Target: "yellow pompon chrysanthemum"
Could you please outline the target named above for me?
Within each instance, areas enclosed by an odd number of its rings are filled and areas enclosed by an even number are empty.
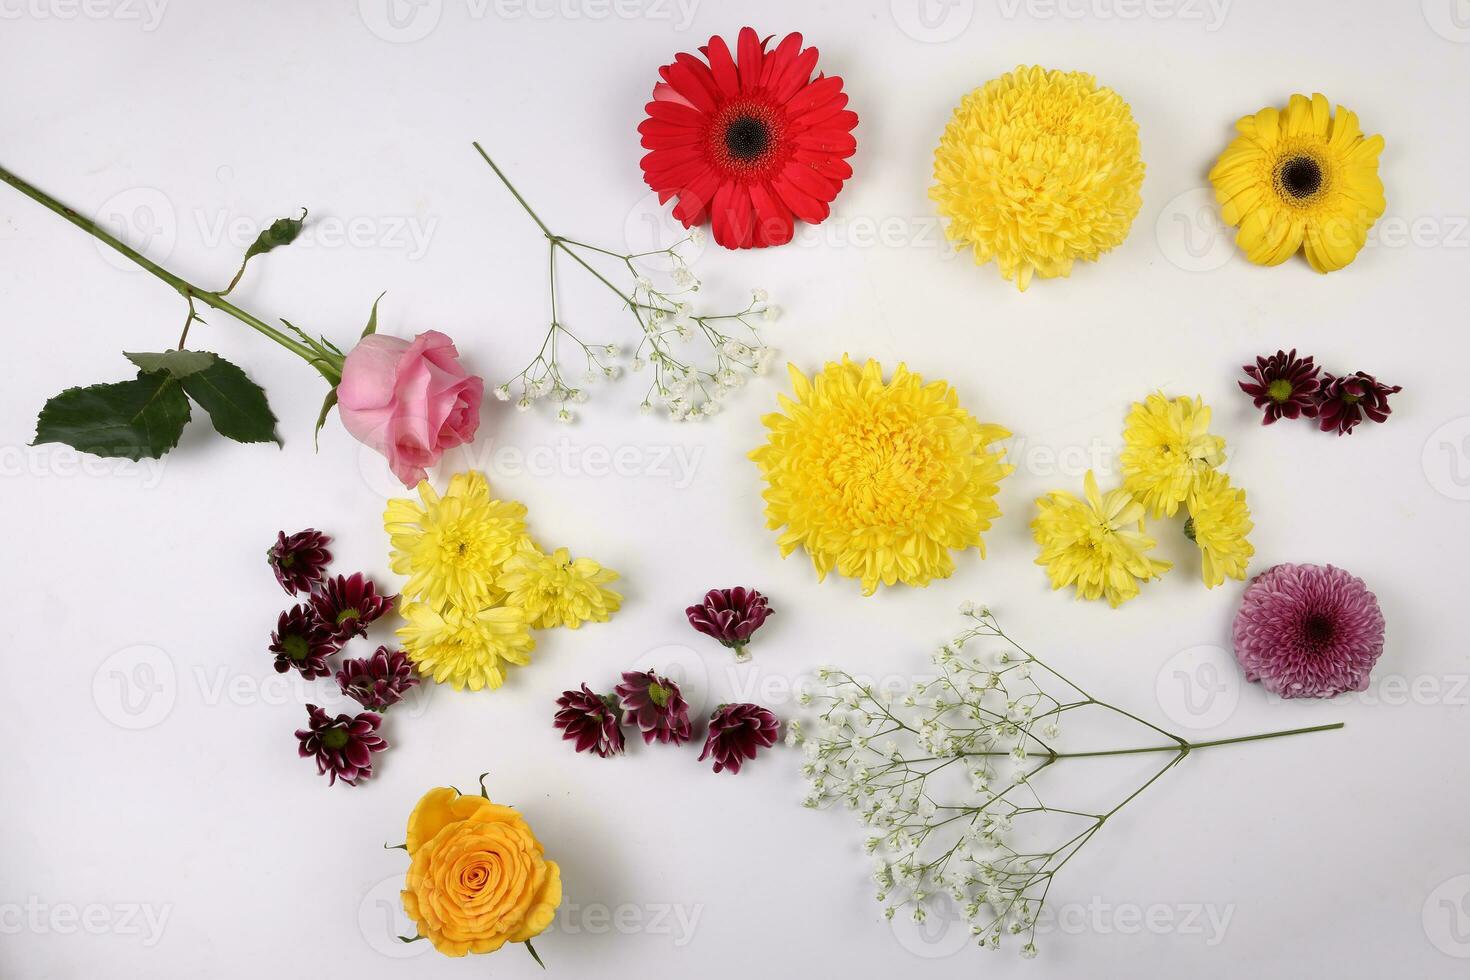
[[[1244,490],[1232,487],[1228,476],[1214,469],[1201,475],[1188,502],[1190,516],[1185,526],[1185,533],[1201,550],[1203,580],[1210,589],[1222,584],[1227,576],[1239,580],[1246,579],[1246,569],[1255,549],[1245,537],[1253,528]]]
[[[860,579],[864,595],[872,595],[880,584],[927,585],[931,579],[948,577],[956,568],[950,551],[976,547],[984,558],[981,534],[1000,513],[994,499],[1000,480],[1013,469],[992,444],[1010,435],[1003,427],[980,423],[959,405],[957,393],[944,381],[925,382],[902,364],[886,383],[879,363],[871,360],[860,366],[845,356],[841,363],[830,362],[811,381],[794,366],[787,366],[796,399],[779,396],[782,411],[764,416],[769,442],[750,453],[767,481],[764,496],[768,528],[785,529],[777,541],[783,557],[799,547],[806,549],[820,581],[834,568],[842,576]]]
[[[965,96],[946,128],[933,158],[936,184],[928,192],[947,222],[946,234],[960,246],[972,248],[977,265],[995,259],[1003,276],[1025,291],[1033,276],[1048,278],[1069,275],[1075,260],[1093,261],[1124,241],[1141,206],[1140,189],[1144,174],[1137,125],[1126,102],[1114,90],[1098,85],[1093,75],[1021,66]]]
[[[1136,496],[1155,518],[1175,515],[1180,504],[1186,501],[1201,475],[1224,460],[1225,441],[1208,432],[1211,414],[1200,398],[1179,397],[1172,400],[1157,392],[1149,395],[1143,403],[1134,403],[1126,421],[1121,462],[1127,490]]]
[[[604,622],[621,607],[622,595],[604,586],[619,578],[618,573],[587,558],[572,559],[567,548],[560,548],[549,556],[532,547],[525,547],[505,563],[497,585],[505,591],[507,604],[523,608],[532,628],[547,629],[562,625],[575,630],[584,622]]]
[[[1381,136],[1364,137],[1356,114],[1339,105],[1334,115],[1327,99],[1318,92],[1311,97],[1292,95],[1284,112],[1270,106],[1240,119],[1235,126],[1239,134],[1221,155],[1209,174],[1225,223],[1238,227],[1236,243],[1252,263],[1276,266],[1303,249],[1312,269],[1324,274],[1348,266],[1366,243],[1368,231],[1385,210],[1386,202],[1377,164],[1385,143]]]
[[[409,658],[423,675],[450,684],[456,689],[500,688],[504,681],[502,663],[527,665],[534,643],[524,611],[514,606],[499,606],[472,611],[451,605],[441,612],[426,602],[406,603],[399,612],[407,623],[396,632]]]
[[[406,599],[422,599],[441,609],[448,602],[466,608],[480,608],[496,598],[495,579],[504,563],[526,539],[525,508],[521,503],[492,499],[485,475],[474,470],[453,475],[446,493],[441,497],[426,480],[417,485],[422,505],[410,499],[390,499],[384,514],[384,525],[391,542],[390,566],[394,572],[409,577],[401,593]]]
[[[1047,569],[1054,590],[1075,584],[1077,598],[1092,600],[1105,597],[1113,608],[1139,594],[1138,581],[1156,578],[1173,566],[1170,562],[1147,557],[1157,542],[1143,532],[1144,507],[1125,489],[1117,488],[1101,496],[1091,470],[1085,475],[1085,501],[1066,491],[1055,491],[1037,500],[1039,512],[1032,524],[1033,536],[1042,550],[1035,562]]]

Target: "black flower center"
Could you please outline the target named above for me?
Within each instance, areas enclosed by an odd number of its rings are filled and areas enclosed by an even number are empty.
[[[736,159],[748,162],[758,159],[769,149],[771,142],[771,131],[766,122],[752,116],[743,115],[735,118],[728,123],[724,133],[725,146],[730,155]]]
[[[1331,618],[1322,614],[1311,614],[1302,622],[1302,635],[1308,645],[1314,649],[1320,649],[1330,643],[1334,634],[1334,626]]]
[[[1320,165],[1314,158],[1304,156],[1290,158],[1282,167],[1280,173],[1280,184],[1290,196],[1299,199],[1309,198],[1319,191],[1323,182],[1323,173]]]

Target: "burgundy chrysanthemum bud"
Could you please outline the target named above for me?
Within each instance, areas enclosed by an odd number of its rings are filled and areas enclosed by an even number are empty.
[[[268,550],[267,557],[278,582],[288,594],[310,593],[315,585],[323,579],[332,556],[327,547],[332,538],[314,529],[309,528],[288,536],[283,531],[279,532],[277,543]]]
[[[1280,350],[1269,357],[1257,357],[1255,365],[1244,365],[1243,370],[1251,380],[1238,382],[1241,389],[1252,397],[1255,407],[1264,410],[1262,424],[1269,425],[1281,418],[1295,419],[1299,417],[1315,418],[1318,413],[1315,395],[1320,385],[1318,378],[1319,368],[1312,357],[1298,358],[1295,348],[1288,353]]]
[[[564,730],[563,740],[575,740],[575,752],[590,751],[602,758],[624,753],[625,741],[621,726],[622,714],[615,696],[594,694],[584,682],[579,690],[566,690],[557,700],[558,709],[554,722],[556,727]]]
[[[388,611],[396,597],[378,595],[374,582],[359,572],[349,576],[339,575],[326,581],[310,599],[318,617],[340,642],[365,634],[368,625]]]
[[[279,674],[295,668],[306,679],[330,676],[331,670],[327,659],[337,652],[340,645],[330,629],[323,624],[309,604],[299,604],[279,615],[277,627],[272,633],[269,649],[275,656],[274,668]]]
[[[767,598],[757,590],[739,587],[731,589],[717,589],[707,592],[701,604],[686,607],[686,615],[690,624],[698,631],[716,639],[725,646],[734,650],[738,661],[750,658],[745,648],[751,636],[773,611],[769,607]]]
[[[1350,434],[1365,415],[1374,422],[1385,422],[1391,411],[1387,401],[1389,396],[1402,390],[1400,386],[1386,386],[1364,371],[1340,377],[1327,373],[1317,396],[1320,429],[1324,431],[1337,431],[1339,435]]]
[[[748,703],[722,704],[711,716],[708,733],[699,761],[713,755],[715,761],[713,769],[717,773],[727,768],[732,774],[738,774],[743,762],[754,759],[759,749],[770,747],[777,738],[779,723],[774,714],[764,707]]]
[[[308,704],[308,728],[297,732],[300,757],[315,757],[320,774],[330,774],[330,785],[339,780],[351,786],[373,775],[372,754],[386,750],[389,744],[377,733],[381,717],[373,712],[363,712],[353,716],[339,714],[333,717],[314,704]]]
[[[336,675],[341,691],[370,710],[380,711],[400,702],[409,690],[419,683],[412,663],[403,651],[390,651],[387,646],[380,646],[370,657],[344,659]]]
[[[622,674],[623,683],[616,686],[615,690],[622,708],[638,727],[646,744],[657,741],[678,745],[689,740],[693,734],[687,706],[676,683],[651,671],[644,672],[626,672]]]

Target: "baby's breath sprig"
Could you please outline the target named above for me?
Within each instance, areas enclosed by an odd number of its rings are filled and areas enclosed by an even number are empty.
[[[1189,741],[1091,695],[1028,652],[1002,630],[988,609],[967,603],[960,608],[971,624],[933,654],[934,673],[916,681],[904,695],[894,695],[835,667],[817,671],[826,691],[801,697],[819,711],[812,732],[795,720],[788,728],[787,742],[804,748],[803,772],[811,782],[805,805],[813,808],[839,802],[858,812],[869,830],[864,849],[875,857],[876,896],[890,919],[902,908],[921,922],[932,899],[946,893],[962,910],[980,947],[998,948],[1002,933],[1022,937],[1021,955],[1034,957],[1037,921],[1057,873],[1120,810],[1196,749],[1342,728],[1342,722],[1203,742]],[[1060,763],[1076,759],[1155,753],[1169,756],[1165,764],[1113,806],[1097,812],[1053,805],[1042,800],[1039,775]],[[1060,751],[1061,722],[1073,712],[1090,707],[1110,712],[1155,734],[1166,743],[1144,747],[1082,751]]]
[[[765,374],[776,353],[762,341],[755,321],[773,322],[781,314],[763,289],[754,288],[744,310],[723,314],[697,314],[692,302],[701,285],[680,249],[701,243],[703,232],[697,228],[669,247],[636,253],[618,252],[552,233],[478,142],[474,144],[477,151],[540,229],[548,242],[548,281],[550,297],[550,321],[537,354],[521,372],[493,389],[496,398],[526,410],[543,398],[557,405],[557,420],[570,423],[575,418],[571,405],[586,402],[591,384],[621,376],[624,347],[614,343],[588,343],[566,326],[557,307],[558,255],[566,257],[617,296],[632,318],[637,335],[627,364],[633,372],[649,371],[652,377],[639,409],[648,414],[661,405],[676,422],[716,414],[723,399],[746,381],[746,374]],[[634,263],[653,258],[663,259],[672,267],[669,286],[658,285]],[[592,263],[600,261],[631,276],[632,287],[622,289]],[[678,346],[696,341],[708,347],[714,358],[680,355]]]

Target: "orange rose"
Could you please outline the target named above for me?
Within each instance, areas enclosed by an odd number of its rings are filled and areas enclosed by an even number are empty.
[[[452,956],[492,952],[509,942],[526,942],[543,931],[552,921],[563,896],[558,865],[545,859],[542,845],[516,810],[495,804],[480,796],[465,796],[446,786],[427,791],[408,818],[406,845],[411,861],[401,898],[407,914],[439,952]]]

